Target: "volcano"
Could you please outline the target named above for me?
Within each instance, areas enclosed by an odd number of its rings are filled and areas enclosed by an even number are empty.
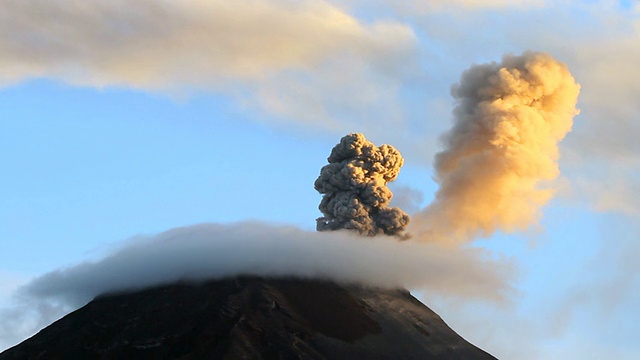
[[[198,283],[176,283],[137,291],[106,294],[98,297],[86,305],[55,322],[32,337],[0,354],[0,360],[21,359],[394,359],[496,359],[489,354],[469,343],[456,333],[436,314],[406,291],[371,288],[354,285],[339,285],[328,281],[250,277],[238,277]]]

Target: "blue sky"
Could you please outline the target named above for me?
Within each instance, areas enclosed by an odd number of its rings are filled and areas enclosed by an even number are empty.
[[[263,0],[226,5],[221,1],[142,1],[134,5],[118,1],[55,2],[0,0],[5,11],[0,16],[0,161],[4,165],[0,182],[0,285],[0,304],[9,304],[16,288],[41,274],[103,256],[133,236],[156,234],[171,228],[207,222],[228,223],[250,219],[314,230],[320,196],[312,186],[332,147],[348,132],[362,132],[376,144],[390,143],[405,155],[405,165],[391,190],[410,193],[413,198],[397,198],[397,205],[408,209],[429,205],[438,186],[433,180],[433,156],[441,148],[438,138],[452,125],[450,88],[472,64],[499,61],[504,53],[519,53],[528,49],[545,51],[566,64],[582,88],[573,130],[560,145],[560,177],[552,183],[557,195],[542,211],[543,218],[528,231],[477,239],[468,245],[487,250],[493,258],[513,264],[512,293],[502,303],[421,291],[415,293],[467,339],[501,358],[550,359],[640,358],[640,347],[633,337],[640,319],[640,268],[634,260],[640,252],[637,218],[640,213],[640,94],[640,6],[635,2],[597,1],[421,1],[336,2],[315,0],[284,2]]]

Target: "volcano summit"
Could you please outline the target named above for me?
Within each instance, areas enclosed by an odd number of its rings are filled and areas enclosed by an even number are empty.
[[[382,290],[351,285],[343,286],[321,280],[274,279],[255,277],[238,277],[199,283],[180,283],[151,288],[135,292],[102,295],[47,327],[31,338],[0,354],[0,360],[30,359],[495,359],[491,355],[473,346],[448,327],[440,317],[404,290]]]

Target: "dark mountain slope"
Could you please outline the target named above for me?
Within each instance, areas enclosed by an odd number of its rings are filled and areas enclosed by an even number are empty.
[[[467,342],[446,325],[440,317],[404,290],[386,290],[338,285],[323,281],[243,277],[197,284],[174,284],[131,293],[112,294],[99,297],[80,309],[69,314],[22,343],[0,354],[0,360],[19,359],[495,359],[488,354]]]

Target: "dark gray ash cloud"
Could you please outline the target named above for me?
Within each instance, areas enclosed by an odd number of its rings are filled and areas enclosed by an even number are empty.
[[[364,235],[371,236],[382,234],[406,237],[404,232],[411,218],[401,209],[387,206],[393,196],[386,183],[396,180],[404,160],[399,151],[392,146],[384,144],[378,147],[366,139],[363,134],[354,133],[344,136],[333,149],[328,159],[329,164],[324,166],[315,184],[315,189],[324,195],[319,206],[323,216],[317,219],[317,231],[345,229],[352,230]]]

